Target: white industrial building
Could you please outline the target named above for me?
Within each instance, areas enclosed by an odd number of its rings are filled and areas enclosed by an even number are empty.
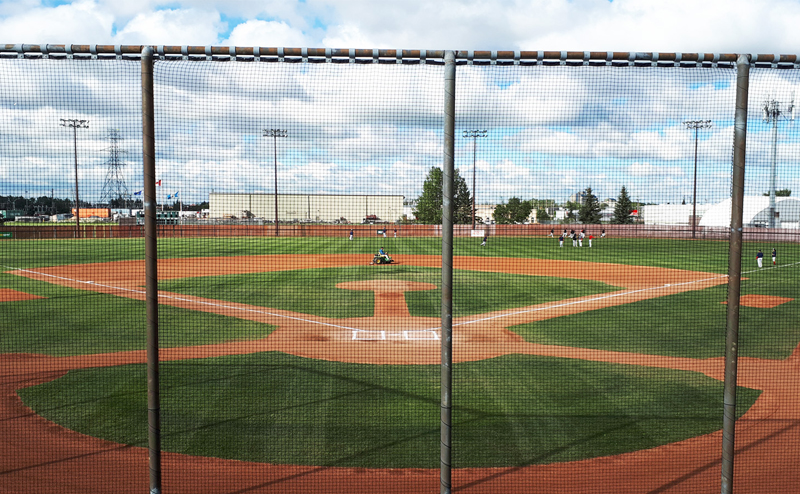
[[[279,194],[277,204],[278,220],[282,222],[298,221],[303,222],[330,222],[344,218],[351,223],[361,223],[367,217],[376,216],[380,221],[395,222],[400,220],[403,214],[403,195],[335,195],[313,194]],[[274,221],[276,214],[275,194],[220,193],[212,192],[209,196],[209,218],[239,218],[250,216]]]
[[[651,225],[691,225],[690,219],[693,211],[693,204],[659,204],[657,205],[645,205],[641,207],[639,212],[644,224]],[[715,205],[709,204],[696,204],[696,216],[702,218]]]
[[[769,196],[745,196],[743,206],[743,226],[758,226],[765,227],[769,225]],[[793,197],[776,197],[775,212],[775,228],[798,228],[800,224],[800,200]],[[713,226],[730,227],[731,219],[731,199],[729,198],[715,205],[704,214],[700,221],[699,226]]]

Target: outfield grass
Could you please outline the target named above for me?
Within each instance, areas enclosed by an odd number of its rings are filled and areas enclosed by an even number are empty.
[[[162,445],[166,451],[272,463],[368,467],[402,467],[435,468],[439,466],[439,366],[364,365],[321,361],[272,352],[161,364]],[[569,461],[649,448],[721,429],[722,383],[695,373],[533,356],[511,355],[489,360],[457,364],[454,368],[454,463],[456,467],[510,466]],[[41,415],[78,432],[122,443],[145,446],[148,440],[145,365],[72,371],[53,382],[20,390],[23,401]],[[757,398],[759,391],[739,388],[737,414],[742,415]]]
[[[557,240],[539,237],[490,237],[488,247],[482,249],[478,238],[456,237],[454,241],[454,255],[462,256],[514,257],[575,260],[661,267],[721,273],[727,273],[728,243],[723,241],[701,241],[658,239],[615,238],[595,239],[593,248],[558,247]],[[361,238],[351,242],[344,238],[312,237],[298,238],[250,237],[214,238],[159,238],[158,249],[159,258],[238,256],[269,254],[363,254],[368,262],[381,245],[391,254],[399,256],[406,254],[441,255],[441,239],[424,237],[400,238]],[[144,239],[60,239],[59,240],[3,241],[2,265],[20,268],[121,260],[144,259]],[[747,243],[743,252],[744,266],[755,266],[755,253],[760,247],[768,257],[772,246],[777,246],[783,261],[800,260],[800,244],[751,244]]]
[[[436,290],[414,291],[404,294],[411,316],[439,317],[441,306],[441,269],[396,265],[389,265],[378,268],[363,266],[299,270],[167,280],[159,284],[160,288],[172,292],[267,307],[272,307],[331,318],[368,317],[373,316],[374,298],[373,292],[339,289],[335,285],[342,282],[382,279],[401,280],[428,283],[438,286]],[[601,282],[508,274],[455,270],[453,278],[454,286],[454,316],[463,316],[618,290],[619,289]]]

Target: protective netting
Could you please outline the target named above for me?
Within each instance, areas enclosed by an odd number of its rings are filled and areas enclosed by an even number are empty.
[[[157,60],[154,67],[163,492],[434,492],[439,489],[443,108],[443,65],[438,63]],[[456,71],[453,439],[453,490],[467,492],[698,492],[719,489],[736,74],[735,67],[458,64]],[[139,60],[0,60],[0,210],[4,211],[0,305],[4,456],[0,489],[12,492],[141,492],[148,487],[141,86]],[[799,340],[795,325],[796,258],[800,211],[792,194],[800,180],[793,166],[800,139],[790,117],[798,71],[754,68],[751,72],[745,192],[741,325],[736,478],[743,492],[792,485],[797,479],[797,376],[790,357]]]

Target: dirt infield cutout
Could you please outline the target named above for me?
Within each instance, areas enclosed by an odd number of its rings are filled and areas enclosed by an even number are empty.
[[[740,305],[743,306],[757,308],[773,308],[792,301],[795,299],[775,296],[751,294],[740,296]],[[723,301],[722,304],[727,304],[727,301]]]
[[[131,352],[65,357],[0,354],[0,434],[9,441],[0,453],[4,467],[3,487],[19,493],[74,492],[91,487],[92,492],[134,493],[147,489],[147,449],[111,443],[63,429],[30,412],[16,396],[15,389],[55,379],[68,370],[146,362],[144,350]],[[514,325],[714,286],[728,281],[724,275],[635,266],[607,265],[562,261],[462,257],[454,259],[455,269],[591,279],[622,287],[620,291],[454,319],[454,361],[468,361],[516,353],[685,370],[723,380],[725,360],[681,358],[526,343],[505,328]],[[263,340],[162,349],[161,361],[229,355],[275,350],[313,358],[377,364],[426,364],[439,362],[439,341],[422,333],[436,334],[438,319],[409,316],[397,293],[422,287],[374,284],[350,288],[375,291],[377,313],[371,318],[332,319],[172,293],[161,293],[159,303],[273,324],[279,327]],[[709,492],[719,489],[720,431],[672,444],[621,455],[558,464],[457,470],[454,475],[454,490],[465,493],[526,492],[584,493]],[[763,394],[737,424],[737,492],[791,492],[800,482],[800,416],[800,346],[786,361],[740,358],[738,385],[761,390]],[[438,489],[438,470],[309,467],[261,464],[164,453],[165,491],[214,493],[233,492],[274,493],[433,492]],[[161,279],[292,269],[361,265],[365,256],[253,256],[233,258],[171,259],[158,261]],[[144,300],[144,264],[138,261],[17,270],[14,274],[76,288]],[[403,256],[403,264],[440,267],[437,256]],[[417,333],[421,337],[396,339],[388,335]],[[353,338],[354,331],[363,331],[365,338]]]
[[[32,300],[41,299],[45,297],[43,297],[7,288],[0,288],[0,302],[14,302]]]

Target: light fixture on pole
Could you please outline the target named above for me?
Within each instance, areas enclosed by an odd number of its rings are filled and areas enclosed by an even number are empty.
[[[75,182],[75,206],[76,212],[75,216],[76,220],[76,237],[79,236],[80,228],[80,214],[79,199],[78,176],[77,145],[77,136],[76,138],[77,129],[82,128],[88,128],[88,120],[72,119],[60,119],[60,125],[65,127],[72,128],[73,132],[74,156]]]
[[[788,105],[785,110],[781,109],[781,103],[773,99],[768,99],[762,107],[763,121],[767,123],[771,122],[773,125],[773,137],[771,159],[771,170],[769,200],[769,211],[768,228],[775,228],[776,204],[775,194],[776,184],[777,139],[778,121],[783,114],[788,112],[792,121],[794,120],[794,104],[793,96],[791,101]]]
[[[704,128],[711,128],[712,124],[711,120],[695,120],[691,121],[684,121],[683,124],[689,129],[693,129],[695,134],[694,165],[693,194],[693,205],[691,221],[692,225],[692,239],[696,238],[696,198],[697,176],[697,163],[698,141],[698,130]]]
[[[475,212],[476,214],[476,162],[477,138],[486,138],[488,134],[487,130],[465,130],[463,133],[463,138],[473,138],[473,173],[472,196],[472,229],[474,230],[476,227]]]
[[[278,200],[278,190],[277,167],[277,138],[285,138],[289,136],[287,130],[275,129],[263,129],[263,137],[272,137],[274,142],[274,177],[275,199],[275,232],[276,238],[279,234]]]

